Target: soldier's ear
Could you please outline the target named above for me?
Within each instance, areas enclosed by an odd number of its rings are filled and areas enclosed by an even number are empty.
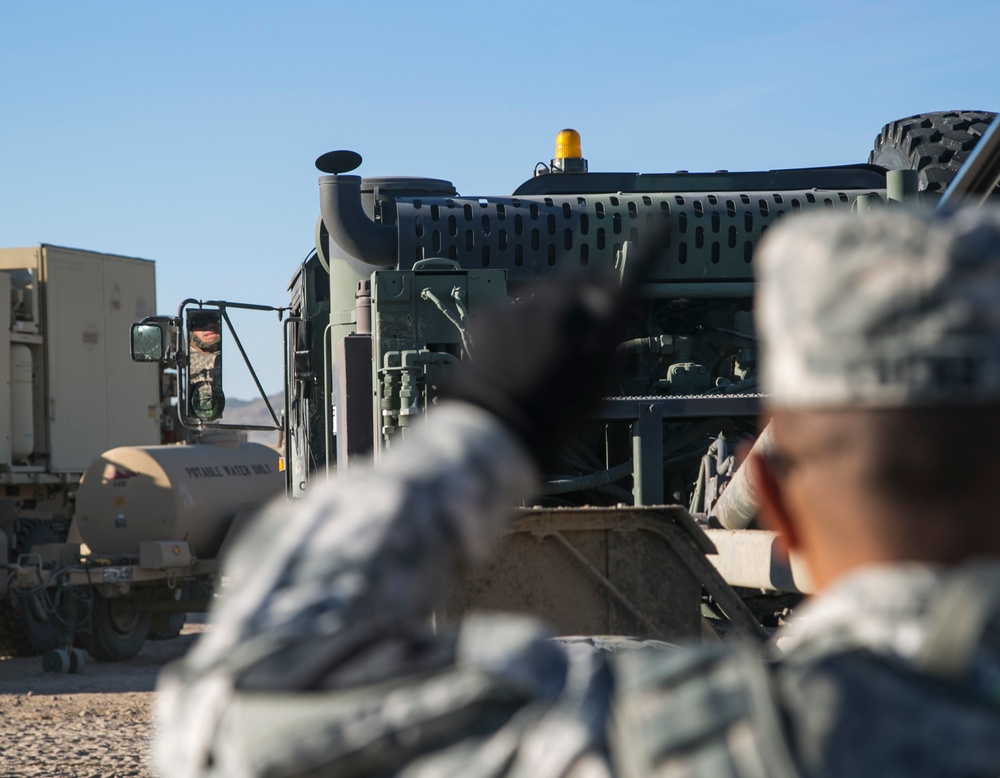
[[[748,463],[751,468],[751,475],[757,486],[760,499],[758,519],[762,527],[777,532],[785,551],[794,551],[800,548],[799,536],[795,519],[788,510],[781,478],[774,466],[767,458],[752,452]]]

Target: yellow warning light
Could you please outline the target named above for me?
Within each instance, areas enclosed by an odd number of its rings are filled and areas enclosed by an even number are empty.
[[[576,130],[570,129],[564,129],[557,133],[554,159],[577,159],[582,158],[581,139],[580,135]]]
[[[284,457],[279,457],[278,462],[278,468],[279,472],[283,472],[285,469],[285,462]]]

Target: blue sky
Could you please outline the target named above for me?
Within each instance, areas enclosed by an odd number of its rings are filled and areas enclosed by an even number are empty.
[[[788,2],[781,0],[693,2],[362,2],[36,2],[5,0],[0,5],[0,247],[50,243],[156,259],[159,313],[172,313],[184,297],[285,305],[287,281],[309,249],[318,208],[314,159],[326,150],[351,147],[365,156],[361,175],[413,175],[451,179],[463,195],[507,194],[552,155],[554,134],[564,126],[579,129],[591,170],[667,171],[789,167],[864,162],[883,123],[919,112],[955,109],[998,110],[1000,3],[972,0],[954,6],[926,0],[875,2]],[[239,329],[269,392],[281,387],[280,329],[273,314],[243,321]],[[253,383],[233,368],[227,359],[227,389],[232,397],[251,398]]]

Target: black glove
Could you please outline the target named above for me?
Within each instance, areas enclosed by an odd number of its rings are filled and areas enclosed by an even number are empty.
[[[472,359],[463,363],[443,390],[443,396],[477,405],[495,414],[525,443],[545,472],[551,464],[559,447],[614,385],[616,366],[616,346],[626,335],[627,309],[635,284],[619,286],[618,279],[581,274],[540,284],[532,289],[528,301],[508,304],[481,312],[471,328]]]

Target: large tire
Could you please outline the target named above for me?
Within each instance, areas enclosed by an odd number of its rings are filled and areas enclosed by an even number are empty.
[[[106,598],[95,592],[89,631],[78,633],[77,641],[95,660],[105,662],[123,661],[132,658],[139,652],[149,633],[151,620],[150,614],[139,612],[129,598]]]
[[[13,656],[24,657],[40,655],[56,647],[59,634],[58,626],[54,621],[41,618],[29,597],[21,596],[0,602],[0,651]],[[59,542],[58,535],[48,522],[36,519],[19,521],[16,533],[17,554],[28,553],[34,546]]]
[[[991,112],[966,110],[920,114],[886,124],[876,139],[868,163],[879,165],[891,170],[919,170],[919,190],[936,199],[943,194],[996,115]]]

